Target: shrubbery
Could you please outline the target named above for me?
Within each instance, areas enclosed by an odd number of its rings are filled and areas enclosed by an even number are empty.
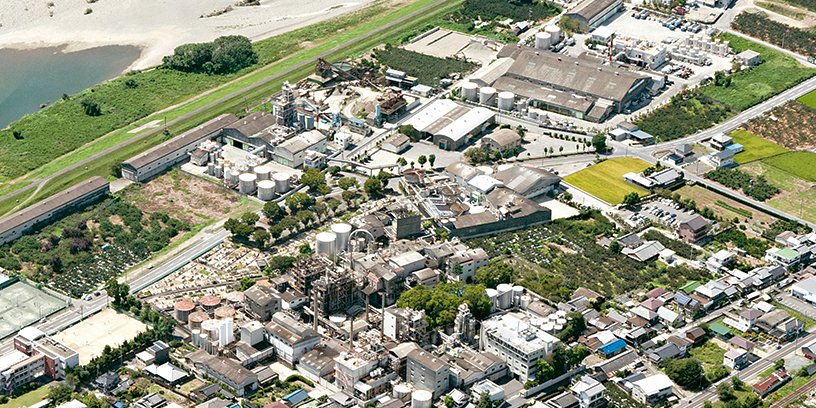
[[[759,201],[765,201],[780,193],[778,188],[770,184],[762,176],[754,177],[737,169],[731,168],[719,168],[709,172],[704,176],[729,188],[737,190],[740,189],[747,195]]]
[[[474,63],[458,59],[440,58],[415,52],[401,48],[386,46],[385,50],[379,50],[375,51],[375,56],[380,63],[390,68],[402,71],[404,71],[407,75],[417,77],[420,83],[432,86],[437,85],[434,80],[438,81],[441,79],[450,77],[451,74],[470,71],[476,67]]]
[[[681,138],[694,133],[702,129],[706,129],[722,121],[734,113],[731,109],[716,102],[712,99],[701,95],[695,95],[687,97],[676,95],[671,103],[638,120],[636,123],[640,129],[657,137],[662,141],[667,141]]]
[[[249,39],[242,36],[222,36],[209,43],[198,43],[181,45],[174,50],[174,55],[164,56],[162,66],[160,67],[185,72],[215,74],[223,74],[232,73],[254,64],[258,61],[258,56],[253,50]]]

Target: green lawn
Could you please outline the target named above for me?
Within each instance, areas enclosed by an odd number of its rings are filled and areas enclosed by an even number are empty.
[[[730,134],[735,143],[742,144],[744,147],[743,152],[737,154],[734,158],[736,162],[741,164],[788,152],[790,150],[744,130],[737,130]]]
[[[623,175],[630,172],[638,173],[651,166],[647,162],[636,158],[619,158],[604,161],[566,177],[565,181],[613,205],[621,203],[625,195],[631,192],[635,192],[642,196],[648,193],[623,181]]]
[[[8,402],[4,404],[0,405],[0,408],[19,408],[25,406],[30,406],[42,401],[43,397],[44,397],[48,394],[49,390],[47,386],[41,386],[41,387],[20,396],[12,399]]]
[[[808,93],[797,99],[800,102],[814,109],[816,109],[816,90]]]
[[[701,93],[732,107],[739,110],[744,110],[765,100],[799,83],[816,74],[816,69],[804,68],[793,58],[775,50],[735,35],[725,33],[720,36],[724,40],[730,41],[730,45],[736,54],[749,49],[761,53],[763,62],[758,66],[731,75],[732,84],[728,87],[709,85],[701,88]]]
[[[797,151],[778,156],[765,159],[763,162],[793,175],[812,182],[816,182],[816,154],[806,151]]]
[[[716,365],[722,364],[725,351],[712,341],[710,340],[700,346],[692,348],[690,351],[690,355],[707,364]]]

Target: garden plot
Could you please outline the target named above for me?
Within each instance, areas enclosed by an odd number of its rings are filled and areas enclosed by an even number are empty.
[[[0,338],[3,338],[65,307],[65,302],[39,289],[18,281],[0,290]]]
[[[813,187],[814,184],[771,165],[764,162],[755,162],[740,167],[745,171],[755,175],[764,177],[771,184],[779,188],[783,192],[766,203],[770,206],[812,222],[816,222],[816,206],[810,204],[816,202],[816,191]]]
[[[684,186],[676,192],[683,198],[693,199],[698,209],[709,208],[719,217],[726,219],[732,219],[738,214],[727,208],[728,207],[750,212],[752,217],[745,221],[762,230],[752,231],[757,235],[761,234],[765,227],[777,220],[775,218],[762,212],[744,205],[731,199],[699,186]],[[717,204],[717,202],[725,203],[727,207],[722,206]]]
[[[789,152],[787,148],[778,145],[772,142],[752,134],[744,130],[738,130],[730,134],[735,143],[743,144],[744,150],[736,155],[734,158],[736,162],[741,164]]]
[[[120,314],[111,309],[106,309],[85,320],[60,332],[52,337],[79,353],[80,364],[86,364],[95,357],[99,356],[106,345],[115,348],[124,342],[133,339],[138,333],[143,332],[147,329],[146,325],[124,314]]]

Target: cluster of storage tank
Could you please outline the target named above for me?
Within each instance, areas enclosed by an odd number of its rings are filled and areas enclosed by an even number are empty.
[[[525,309],[529,306],[532,301],[531,295],[525,293],[525,288],[519,285],[514,286],[507,284],[499,284],[495,289],[487,288],[486,293],[491,302],[493,303],[492,310],[501,309],[505,310],[519,307]]]
[[[337,223],[331,225],[330,230],[317,234],[316,241],[317,253],[329,256],[346,251],[347,250],[350,237],[352,230],[352,225],[345,223]]]
[[[555,313],[550,314],[546,319],[539,319],[533,322],[535,326],[544,331],[553,334],[557,333],[561,331],[565,328],[567,323],[566,312],[560,310]]]
[[[268,166],[263,165],[255,166],[235,166],[220,159],[215,162],[208,163],[208,168],[207,173],[212,176],[219,178],[223,178],[225,185],[233,187],[237,185],[238,190],[242,193],[249,195],[257,192],[257,197],[262,200],[267,201],[273,200],[276,194],[284,194],[290,190],[290,175],[284,172],[272,173],[272,169]]]
[[[495,88],[487,86],[486,87],[478,88],[477,84],[473,82],[466,82],[462,87],[462,92],[465,99],[473,102],[477,102],[482,105],[495,106],[499,108],[500,110],[511,111],[515,109],[515,95],[511,92],[498,92]]]
[[[534,45],[536,49],[547,50],[556,45],[560,42],[560,28],[555,25],[546,27],[544,31],[536,32]]]
[[[211,354],[217,353],[219,345],[226,346],[234,341],[234,322],[232,318],[226,318],[219,320],[211,319],[201,322],[200,328],[195,328],[191,330],[191,341],[194,346],[201,348]]]

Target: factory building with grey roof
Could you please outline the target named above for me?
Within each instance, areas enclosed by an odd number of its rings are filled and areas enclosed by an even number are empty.
[[[597,27],[618,12],[622,6],[622,0],[586,0],[565,15],[570,19],[577,21],[583,29],[587,29]]]

